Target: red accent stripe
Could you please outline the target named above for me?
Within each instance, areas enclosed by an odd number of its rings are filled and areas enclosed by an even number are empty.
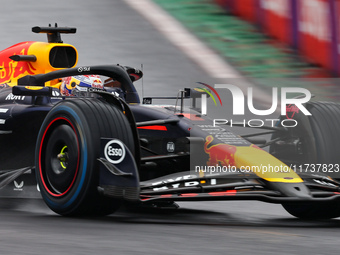
[[[67,119],[63,117],[59,117],[55,119],[47,126],[47,127],[43,135],[42,140],[39,151],[39,171],[43,185],[47,192],[51,195],[55,197],[59,197],[64,195],[70,190],[74,183],[76,179],[77,173],[78,175],[79,163],[79,156],[78,154],[77,166],[75,174],[73,179],[70,185],[67,189],[66,191],[61,194],[56,194],[50,191],[46,184],[42,173],[41,162],[41,153],[44,142],[45,137],[47,132],[52,124],[58,120],[63,120],[67,122],[68,122],[76,134],[76,131],[74,127],[71,122]],[[77,140],[78,152],[80,152],[79,143],[77,135],[76,136]]]
[[[148,126],[138,127],[138,129],[142,129],[153,130],[163,131],[167,131],[167,127],[165,126],[156,125],[154,126]]]
[[[135,77],[137,79],[141,78],[140,77],[139,75],[131,73],[131,74],[128,75]]]
[[[140,200],[142,201],[146,201],[152,199],[152,197],[147,195],[140,195]]]
[[[227,196],[225,195],[229,196],[232,195],[236,195],[237,191],[235,190],[226,190],[228,191],[216,192],[212,192],[208,193],[209,195],[214,196]]]
[[[198,82],[198,83],[203,85],[207,87],[213,91],[215,93],[219,100],[222,107],[222,102],[220,97],[216,90],[211,86],[207,84],[200,82]]]
[[[173,196],[172,194],[167,194],[163,195],[160,195],[161,198],[169,198]]]
[[[196,193],[187,193],[185,194],[180,194],[181,197],[194,197],[199,195]]]

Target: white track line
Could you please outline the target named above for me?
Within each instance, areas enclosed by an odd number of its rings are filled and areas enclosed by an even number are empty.
[[[191,59],[196,63],[212,77],[217,78],[240,78],[241,76],[232,66],[227,63],[217,54],[194,36],[175,19],[160,7],[150,0],[124,0],[130,6],[143,16],[158,30],[169,40],[175,45]]]

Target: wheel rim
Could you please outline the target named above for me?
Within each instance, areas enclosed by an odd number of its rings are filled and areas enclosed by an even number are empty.
[[[60,162],[61,167],[64,169],[66,169],[68,165],[68,161],[69,157],[68,156],[68,152],[67,145],[65,145],[62,149],[60,153],[57,156],[57,157]]]
[[[54,197],[58,197],[66,195],[72,189],[78,173],[80,158],[80,154],[78,136],[76,131],[70,120],[63,117],[60,117],[55,119],[49,124],[44,133],[41,141],[39,153],[39,168],[40,178],[43,186],[48,193]]]

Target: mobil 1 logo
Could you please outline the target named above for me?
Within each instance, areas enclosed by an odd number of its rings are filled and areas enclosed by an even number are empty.
[[[111,163],[113,164],[117,164],[121,163],[124,159],[126,154],[125,146],[124,145],[120,140],[116,139],[111,139],[113,140],[108,141],[105,146],[104,149],[104,155],[106,159],[107,160]]]

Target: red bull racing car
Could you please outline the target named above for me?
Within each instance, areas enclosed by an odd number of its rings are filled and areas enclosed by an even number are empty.
[[[267,131],[254,134],[238,135],[225,126],[218,126],[196,108],[196,102],[207,90],[185,89],[178,98],[179,105],[152,105],[153,98],[144,98],[142,104],[133,83],[143,76],[142,71],[133,68],[116,65],[90,66],[76,67],[78,57],[76,47],[61,42],[60,33],[75,33],[75,27],[33,27],[35,33],[47,33],[49,42],[25,42],[17,44],[0,52],[0,196],[9,198],[42,198],[53,211],[62,215],[98,214],[103,215],[113,213],[123,202],[140,206],[160,206],[180,201],[237,200],[255,200],[280,204],[292,215],[302,218],[332,218],[340,216],[340,184],[337,178],[339,174],[338,131],[340,124],[340,105],[333,103],[322,102],[306,103],[306,108],[311,112],[312,116],[295,113],[294,117],[300,124],[292,129],[278,125],[274,127],[262,127]],[[96,86],[85,81],[91,77],[107,77],[102,87],[97,79]],[[185,99],[191,99],[192,107],[183,107]],[[270,135],[269,140],[255,139],[260,135]],[[69,94],[62,93],[63,85],[68,86]]]

